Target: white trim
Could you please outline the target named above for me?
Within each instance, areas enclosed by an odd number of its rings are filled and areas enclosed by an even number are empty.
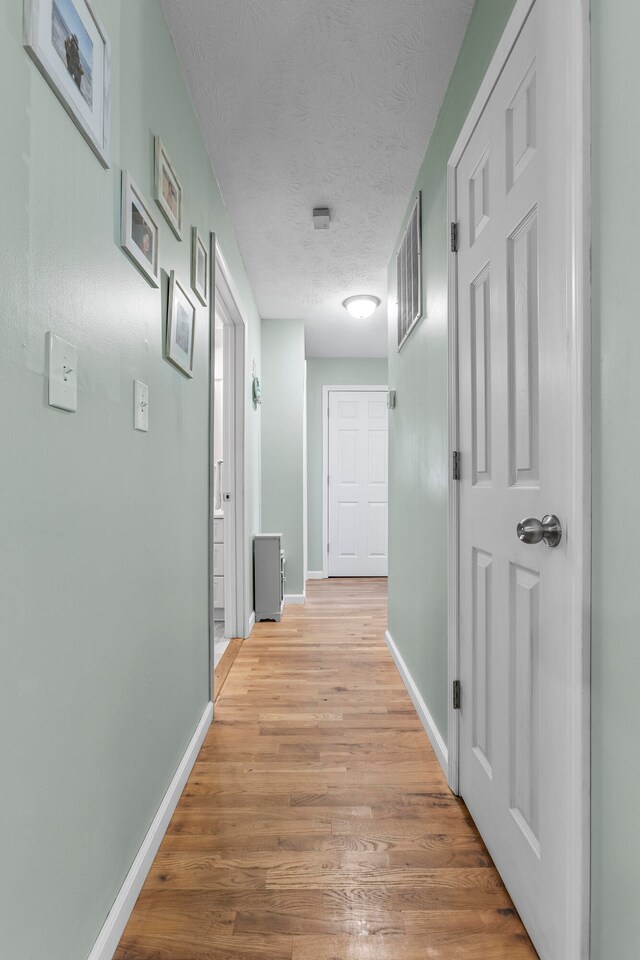
[[[106,919],[90,954],[88,960],[112,960],[119,942],[178,802],[197,757],[213,717],[213,704],[209,702],[177,769],[112,907]]]
[[[571,484],[574,494],[571,520],[577,567],[573,595],[574,624],[571,638],[574,655],[574,685],[567,699],[567,715],[576,747],[571,774],[572,789],[571,846],[572,854],[568,866],[571,876],[569,885],[575,896],[569,907],[572,918],[567,960],[587,960],[590,954],[591,788],[590,770],[591,730],[591,474],[592,467],[591,380],[591,112],[590,5],[588,0],[568,0],[570,25],[566,45],[566,68],[569,72],[569,91],[573,121],[567,159],[571,172],[569,201],[571,226],[570,248],[573,271],[569,309],[571,320],[573,354],[571,363],[574,421],[572,428],[574,477]]]
[[[329,394],[334,391],[341,392],[349,391],[362,392],[375,392],[379,391],[388,392],[388,385],[363,385],[359,384],[341,385],[322,385],[322,412],[323,434],[322,473],[322,492],[323,496],[322,509],[322,542],[323,562],[322,579],[329,578],[328,561],[329,526],[328,511],[328,460],[329,432]]]
[[[450,249],[449,243],[448,268],[448,315],[450,319],[448,326],[448,431],[449,440],[448,471],[448,671],[447,697],[448,707],[448,741],[449,771],[448,781],[451,790],[457,795],[459,791],[459,711],[453,708],[452,683],[459,678],[459,632],[458,628],[459,606],[459,484],[452,477],[453,453],[458,450],[459,424],[458,391],[458,337],[457,256]],[[456,168],[449,163],[447,170],[448,192],[448,225],[457,221],[456,182]]]
[[[251,634],[256,624],[256,620],[255,609],[250,614],[248,622],[248,625],[246,637],[243,639],[247,639]]]
[[[233,368],[233,384],[226,378],[225,406],[232,420],[229,429],[233,436],[233,471],[230,483],[231,501],[227,506],[225,517],[225,633],[228,637],[248,637],[252,628],[250,624],[251,603],[248,597],[247,557],[245,484],[246,380],[246,352],[247,332],[236,287],[215,234],[210,233],[210,254],[212,278],[209,289],[215,293],[210,299],[210,337],[213,343],[215,332],[215,314],[217,309],[225,325],[224,349],[225,369]],[[214,351],[212,346],[210,353],[210,463],[209,536],[212,541],[215,506],[213,496],[213,443]],[[210,630],[213,630],[213,609],[210,604]]]
[[[303,398],[303,583],[306,583],[308,575],[308,378],[307,361],[305,358],[304,365]]]
[[[285,594],[284,599],[286,605],[304,605],[306,602],[306,593],[300,594]]]
[[[437,727],[431,714],[393,639],[387,629],[385,633],[385,640],[404,684],[412,700],[420,720],[431,743],[433,749],[446,777],[448,778],[448,751],[446,743]]]
[[[589,956],[590,914],[590,630],[591,606],[591,356],[590,196],[591,190],[590,149],[590,25],[588,0],[566,0],[552,28],[565,32],[565,64],[570,113],[573,119],[567,134],[570,191],[567,198],[570,254],[568,260],[572,264],[571,295],[567,307],[571,320],[571,380],[575,418],[572,429],[574,475],[572,479],[574,494],[570,521],[575,564],[571,595],[573,629],[567,640],[572,646],[574,674],[566,694],[567,716],[573,742],[570,798],[572,832],[567,866],[573,898],[568,907],[571,916],[566,960],[586,960]],[[448,188],[448,224],[457,221],[456,169],[532,7],[536,0],[518,0],[450,157],[447,170]],[[458,585],[459,490],[449,471],[449,642],[448,692],[459,670]],[[449,253],[449,454],[458,448],[457,304],[457,266],[455,254]],[[456,793],[459,785],[459,714],[453,710],[449,694],[449,784]]]
[[[320,580],[326,578],[323,570],[318,571],[307,571],[307,581],[312,580]]]

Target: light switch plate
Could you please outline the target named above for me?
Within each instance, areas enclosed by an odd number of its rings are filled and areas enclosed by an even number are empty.
[[[48,376],[49,384],[48,399],[49,405],[64,410],[72,412],[77,411],[77,365],[78,359],[77,348],[57,336],[52,332],[48,332],[48,355],[49,359]]]
[[[135,379],[134,384],[134,428],[139,431],[148,432],[148,386],[140,381]]]

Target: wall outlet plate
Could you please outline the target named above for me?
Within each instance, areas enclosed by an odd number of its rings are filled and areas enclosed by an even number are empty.
[[[135,379],[134,384],[134,429],[144,432],[148,432],[149,427],[148,422],[148,407],[149,399],[148,386],[140,381]]]
[[[77,409],[77,369],[78,361],[77,348],[50,331],[47,335],[48,367],[48,402],[50,406],[74,413]]]

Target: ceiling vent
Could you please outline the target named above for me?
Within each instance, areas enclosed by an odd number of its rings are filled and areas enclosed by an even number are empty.
[[[317,230],[324,230],[329,229],[330,223],[330,212],[329,208],[323,207],[313,208],[313,218],[314,228]]]

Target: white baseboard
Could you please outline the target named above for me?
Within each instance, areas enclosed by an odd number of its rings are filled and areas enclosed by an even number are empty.
[[[306,601],[306,596],[303,592],[303,594],[289,594],[285,595],[284,599],[286,605],[304,605]]]
[[[324,573],[321,569],[320,571],[307,571],[307,580],[319,580],[324,579]]]
[[[90,954],[88,960],[112,960],[114,954],[151,866],[200,749],[213,717],[213,704],[209,702],[162,801],[147,834],[129,871]]]
[[[385,640],[407,690],[413,702],[421,722],[428,736],[437,758],[448,781],[448,750],[447,745],[439,731],[430,712],[427,707],[390,633],[385,631]]]
[[[255,626],[256,622],[256,616],[255,611],[252,611],[249,620],[247,637],[243,638],[248,639],[252,632]]]

